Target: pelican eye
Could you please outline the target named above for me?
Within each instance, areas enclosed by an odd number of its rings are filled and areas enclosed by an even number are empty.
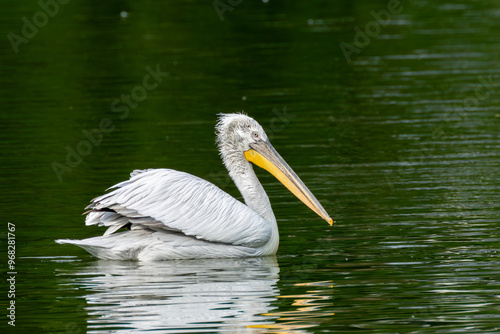
[[[260,137],[258,133],[259,132],[254,131],[253,133],[252,131],[252,137],[255,139],[259,139]]]

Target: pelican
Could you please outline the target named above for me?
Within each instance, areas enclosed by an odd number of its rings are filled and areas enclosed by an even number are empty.
[[[272,255],[277,252],[279,241],[278,226],[268,196],[258,180],[251,163],[267,170],[305,204],[331,225],[333,221],[319,202],[273,147],[262,127],[252,118],[242,113],[220,114],[216,128],[217,143],[221,158],[230,176],[243,196],[245,205],[210,182],[187,173],[169,169],[134,170],[130,175],[130,179],[108,188],[114,190],[92,200],[88,208],[85,224],[109,227],[103,235],[81,240],[61,239],[55,241],[61,244],[71,244],[79,246],[100,259],[152,261],[174,259],[239,257],[250,257]],[[118,233],[123,227],[127,230]]]

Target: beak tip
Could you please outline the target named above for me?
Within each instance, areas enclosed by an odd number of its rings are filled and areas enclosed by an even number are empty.
[[[329,217],[328,217],[327,221],[331,227],[334,223],[336,222],[334,221]]]

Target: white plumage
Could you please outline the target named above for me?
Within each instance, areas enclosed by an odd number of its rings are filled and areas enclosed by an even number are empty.
[[[168,169],[134,170],[131,175],[130,179],[111,187],[112,191],[94,199],[87,208],[86,225],[95,225],[109,227],[103,236],[79,240],[61,239],[56,242],[73,244],[81,247],[100,259],[151,261],[169,259],[261,256],[275,254],[279,245],[278,227],[267,196],[256,176],[250,163],[246,157],[245,152],[261,150],[259,144],[264,148],[272,148],[262,127],[254,119],[242,114],[222,114],[217,125],[217,140],[222,159],[231,176],[245,199],[245,205],[206,180],[186,173]],[[271,158],[282,159],[275,151],[270,154]],[[124,227],[129,228],[125,232],[114,233]],[[290,168],[281,160],[276,160],[285,164],[284,168]]]

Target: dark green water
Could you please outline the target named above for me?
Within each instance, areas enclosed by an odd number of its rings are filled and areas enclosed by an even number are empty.
[[[131,333],[149,331],[164,333],[226,332],[231,333],[500,333],[500,137],[500,3],[493,1],[444,2],[434,1],[347,1],[262,2],[245,0],[219,16],[211,1],[116,2],[72,1],[49,8],[54,16],[44,15],[38,2],[3,2],[0,17],[1,46],[0,51],[0,206],[2,267],[1,328],[3,333]],[[225,173],[214,144],[216,113],[243,110],[264,125],[275,147],[319,199],[336,222],[331,228],[264,171],[257,172],[269,195],[280,226],[281,242],[277,256],[263,259],[170,261],[154,264],[100,262],[78,248],[54,244],[55,238],[82,238],[103,234],[102,229],[85,227],[81,214],[88,201],[138,168],[171,168],[186,171],[211,181],[240,199],[238,192]],[[8,295],[8,222],[15,224],[15,298]],[[9,325],[6,308],[15,299],[15,328]],[[39,25],[35,32],[26,27],[22,18]],[[100,138],[93,129],[101,127],[107,132]],[[81,157],[68,157],[68,151],[81,151]]]

